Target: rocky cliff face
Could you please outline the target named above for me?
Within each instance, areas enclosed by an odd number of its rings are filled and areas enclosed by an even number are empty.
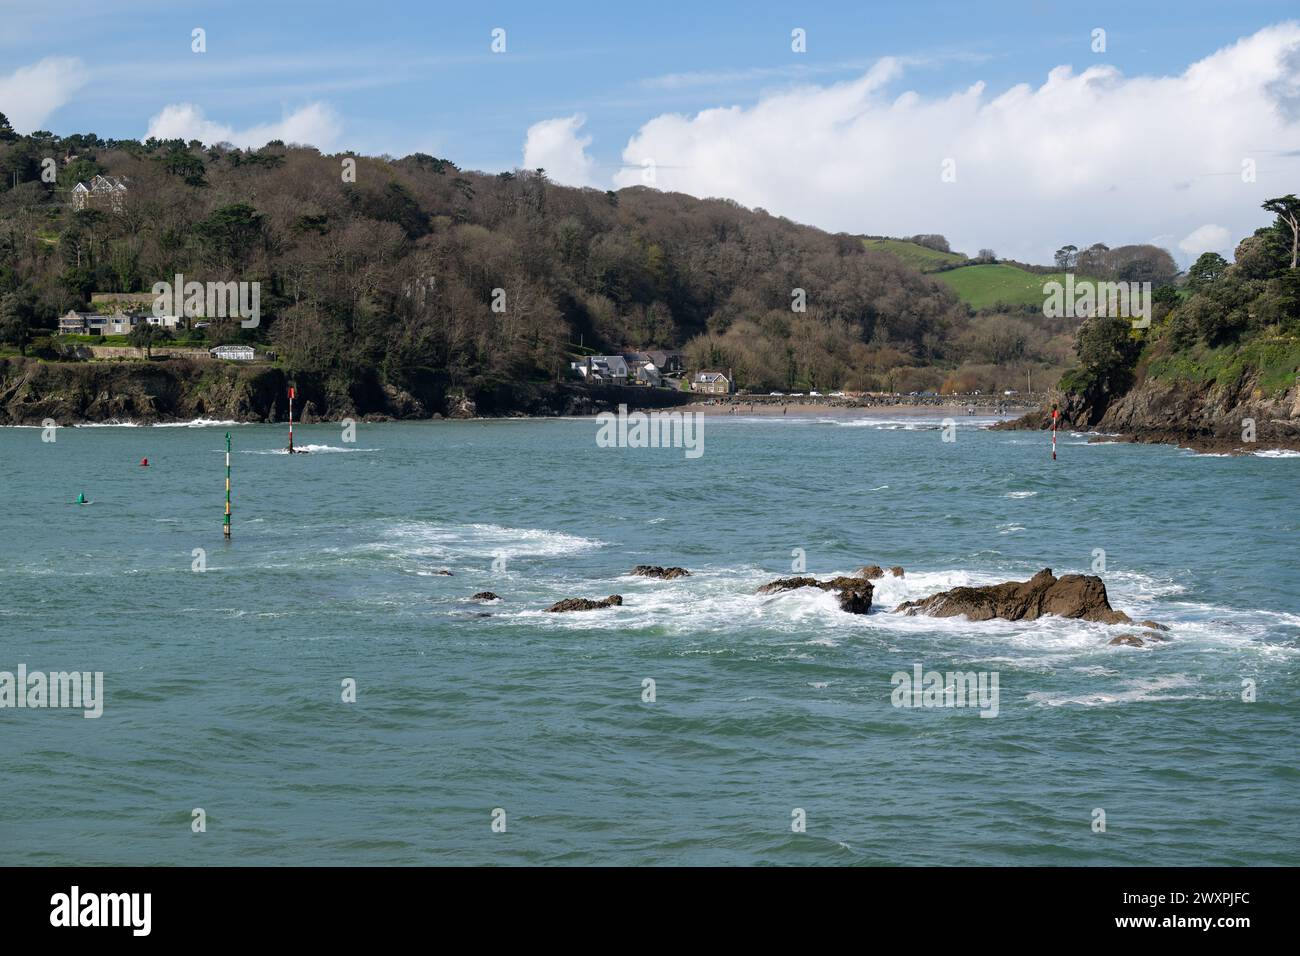
[[[291,379],[284,370],[269,366],[182,359],[121,362],[47,362],[34,359],[0,359],[0,425],[40,424],[47,418],[62,424],[120,421],[144,424],[205,418],[249,422],[285,421],[288,414],[287,390]],[[314,373],[301,373],[291,376],[298,393],[294,416],[301,421],[354,419],[371,420],[518,415],[587,415],[625,403],[633,407],[671,405],[687,400],[686,394],[639,388],[591,388],[571,383],[508,383],[476,389],[472,387],[449,394],[445,379],[435,374],[402,388],[367,375],[346,379]]]
[[[38,424],[47,417],[61,424],[116,421],[144,423],[212,418],[254,422],[283,420],[287,415],[287,378],[282,369],[188,360],[64,363],[11,359],[0,361],[0,424]],[[303,422],[318,417],[364,416],[375,413],[396,417],[424,410],[417,399],[395,391],[361,388],[354,394],[308,376],[295,376],[300,398],[295,410]]]
[[[1246,452],[1280,448],[1300,450],[1300,386],[1293,385],[1283,392],[1265,398],[1252,373],[1229,385],[1141,378],[1123,395],[1051,393],[1044,408],[995,427],[1013,429],[1050,429],[1052,403],[1057,403],[1061,412],[1060,428],[1117,434],[1130,441],[1177,444],[1203,451]],[[1250,440],[1250,424],[1253,420],[1254,440]]]

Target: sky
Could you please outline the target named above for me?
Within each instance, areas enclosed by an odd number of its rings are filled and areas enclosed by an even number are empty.
[[[1237,241],[1271,218],[1258,208],[1264,198],[1300,191],[1300,11],[1293,2],[938,2],[879,0],[817,3],[721,2],[451,4],[410,0],[209,2],[178,0],[68,0],[47,4],[0,0],[0,108],[19,131],[90,132],[110,138],[180,137],[258,146],[271,138],[375,155],[426,152],[484,172],[543,167],[556,182],[604,189],[635,185],[727,198],[830,230],[875,235],[945,234],[958,250],[1044,263],[1063,244],[1155,242],[1186,263],[1205,250],[1230,255]]]

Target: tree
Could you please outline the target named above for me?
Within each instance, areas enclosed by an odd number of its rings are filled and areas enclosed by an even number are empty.
[[[1277,215],[1282,222],[1289,226],[1292,238],[1291,249],[1290,269],[1294,270],[1297,266],[1297,254],[1300,249],[1300,200],[1293,193],[1285,196],[1267,200],[1260,207]]]
[[[205,179],[205,167],[202,159],[182,149],[177,149],[171,151],[162,158],[163,167],[168,172],[183,179],[187,185],[200,188],[208,185]]]
[[[937,234],[919,234],[911,237],[910,241],[914,243],[933,250],[947,253],[951,251],[948,240],[943,235]]]
[[[1128,367],[1136,352],[1136,347],[1129,334],[1130,320],[1114,317],[1094,317],[1084,321],[1079,329],[1076,344],[1076,351],[1082,364],[1094,373],[1099,381],[1111,380]]]
[[[0,341],[17,346],[24,357],[31,338],[31,327],[33,316],[33,308],[30,298],[20,293],[10,293],[0,298]]]
[[[5,114],[0,113],[0,141],[13,141],[19,139],[18,135],[14,130]]]
[[[1201,255],[1188,270],[1188,287],[1195,291],[1220,280],[1228,266],[1227,262],[1220,254],[1213,252],[1206,252]]]
[[[1078,248],[1072,245],[1066,245],[1057,250],[1054,257],[1057,268],[1062,271],[1069,271],[1075,266]]]
[[[141,321],[133,327],[128,336],[129,344],[138,349],[144,349],[147,358],[152,359],[151,351],[154,344],[169,337],[167,332],[162,326],[152,324],[146,321]]]

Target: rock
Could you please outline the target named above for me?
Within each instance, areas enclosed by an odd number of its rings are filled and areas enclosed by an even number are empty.
[[[763,594],[772,593],[804,587],[821,587],[820,582],[811,577],[792,577],[772,581],[760,587],[757,593]]]
[[[891,574],[895,577],[899,578],[904,577],[904,569],[900,566],[894,566],[889,569]]]
[[[1144,646],[1143,640],[1138,636],[1131,634],[1122,634],[1111,639],[1108,643],[1110,645],[1133,646],[1139,647]]]
[[[690,575],[686,569],[679,567],[667,567],[643,565],[638,565],[631,570],[631,575],[642,576],[664,579],[673,579]]]
[[[477,407],[475,402],[467,397],[462,396],[448,400],[447,419],[471,419],[477,416]]]
[[[1166,642],[1170,639],[1157,631],[1145,631],[1143,636],[1147,642]]]
[[[870,581],[861,577],[846,577],[842,576],[823,582],[811,577],[798,577],[779,579],[762,586],[757,591],[762,594],[780,592],[805,587],[815,587],[825,591],[837,591],[838,601],[841,609],[849,613],[866,614],[870,609],[874,588]]]
[[[582,598],[572,598],[561,600],[545,610],[554,613],[592,610],[622,605],[624,599],[619,595],[611,595],[605,599],[598,601]]]
[[[487,591],[483,591],[473,595],[471,599],[479,601],[493,601],[500,600],[499,596],[493,592]]]
[[[1154,630],[1163,631],[1167,632],[1171,629],[1169,627],[1150,620],[1143,620],[1139,626]]]
[[[437,576],[454,576],[453,573],[448,570],[444,569],[439,569],[431,572],[432,575]]]
[[[1109,624],[1132,623],[1127,615],[1110,607],[1103,582],[1097,576],[1067,575],[1057,579],[1049,569],[1043,569],[1026,582],[1009,582],[983,587],[958,587],[917,601],[901,603],[895,610],[909,615],[924,614],[940,617],[963,615],[974,622],[997,618],[1011,620],[1032,620],[1047,614]]]
[[[872,580],[880,578],[884,576],[884,571],[879,565],[871,565],[859,569],[855,574],[857,576]]]

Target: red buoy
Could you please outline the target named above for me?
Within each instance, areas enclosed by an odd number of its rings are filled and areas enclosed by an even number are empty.
[[[142,458],[139,464],[145,467],[149,466],[149,461],[147,457],[146,458]]]

